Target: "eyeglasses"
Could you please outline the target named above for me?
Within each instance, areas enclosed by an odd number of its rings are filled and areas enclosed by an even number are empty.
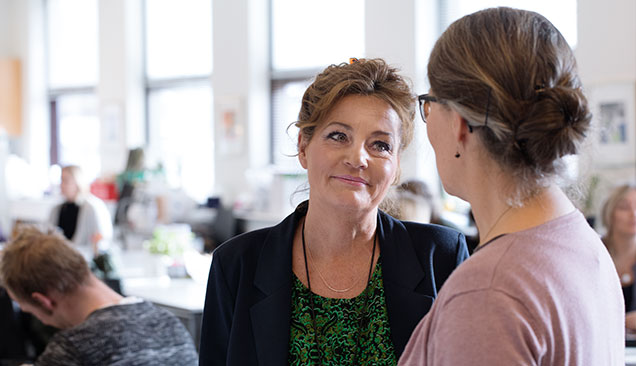
[[[432,102],[444,104],[442,100],[428,94],[423,94],[418,96],[419,109],[422,120],[426,123],[431,110],[431,104]]]

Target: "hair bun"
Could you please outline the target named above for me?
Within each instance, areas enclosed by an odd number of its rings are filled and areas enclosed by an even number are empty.
[[[523,141],[524,152],[531,161],[541,164],[545,164],[566,155],[577,153],[580,143],[584,140],[591,121],[591,114],[587,105],[587,101],[580,88],[574,88],[563,86],[556,86],[537,90],[537,100],[532,104],[523,120],[519,122],[516,141]]]
[[[584,124],[586,128],[591,119],[591,114],[587,106],[587,100],[580,88],[572,88],[560,86],[556,86],[545,90],[540,94],[544,95],[555,103],[555,107],[559,109],[563,119],[564,128],[570,127],[575,128],[581,124]]]

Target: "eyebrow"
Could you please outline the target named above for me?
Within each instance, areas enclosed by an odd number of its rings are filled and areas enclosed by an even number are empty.
[[[335,121],[328,123],[326,127],[324,128],[328,128],[332,126],[332,125],[336,125],[340,126],[348,131],[353,131],[352,127],[345,123],[336,121]],[[379,135],[383,136],[387,136],[391,138],[393,138],[393,133],[385,131],[379,130],[372,132],[373,137]]]

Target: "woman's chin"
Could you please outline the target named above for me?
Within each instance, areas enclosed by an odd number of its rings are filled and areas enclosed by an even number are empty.
[[[363,212],[374,209],[378,208],[379,202],[375,203],[371,198],[366,195],[362,197],[353,192],[350,194],[339,194],[334,196],[329,199],[329,201],[334,207],[334,208],[342,211],[353,212]]]

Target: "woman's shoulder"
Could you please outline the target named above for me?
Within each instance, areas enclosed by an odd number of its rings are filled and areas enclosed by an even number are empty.
[[[456,241],[459,237],[464,235],[461,232],[453,228],[447,227],[442,225],[434,224],[428,224],[412,222],[403,222],[407,230],[415,235],[424,235],[429,236],[433,238],[444,240],[451,240]]]
[[[468,253],[465,236],[460,232],[454,229],[434,224],[428,224],[398,220],[388,215],[384,214],[383,225],[386,231],[385,236],[391,242],[398,244],[397,247],[401,247],[405,245],[413,248],[417,255],[427,257],[433,252],[437,258],[452,258],[455,265],[468,257]]]
[[[84,208],[94,211],[108,210],[108,209],[105,202],[101,199],[91,194],[86,194],[81,200],[81,207]]]
[[[267,237],[275,226],[274,226],[243,233],[229,239],[218,246],[214,251],[214,257],[221,258],[228,260],[235,258],[247,256],[259,253],[261,250]]]
[[[435,240],[457,242],[458,238],[464,238],[462,233],[452,228],[440,225],[399,220],[385,213],[381,213],[382,217],[386,224],[389,231],[397,232],[402,231],[408,233],[411,237],[419,239],[422,238],[429,238]]]
[[[214,252],[214,256],[224,261],[232,261],[254,257],[258,257],[264,249],[269,243],[276,243],[286,242],[290,239],[293,232],[294,222],[293,214],[292,214],[276,225],[243,233],[229,239],[217,247]]]

